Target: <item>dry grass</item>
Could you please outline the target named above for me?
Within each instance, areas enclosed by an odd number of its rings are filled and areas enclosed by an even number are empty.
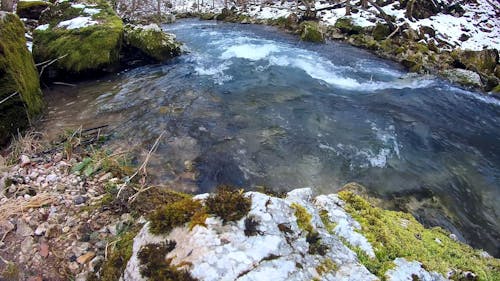
[[[32,155],[37,153],[43,150],[44,146],[41,140],[44,136],[43,133],[34,131],[27,131],[24,135],[18,132],[18,136],[13,139],[7,150],[9,152],[8,156],[5,160],[5,165],[12,165],[17,164],[21,155]]]
[[[0,221],[6,220],[15,215],[20,215],[27,210],[31,208],[38,208],[55,203],[57,198],[56,194],[46,193],[41,193],[27,200],[23,198],[19,198],[13,199],[13,198],[9,200],[0,206]]]

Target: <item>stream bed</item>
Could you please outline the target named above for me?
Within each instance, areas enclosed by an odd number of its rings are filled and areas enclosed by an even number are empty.
[[[296,37],[282,33],[271,27],[221,23],[193,20],[183,20],[163,27],[184,43],[188,53],[161,65],[146,66],[108,76],[101,80],[82,82],[75,87],[55,86],[45,92],[49,111],[43,124],[48,135],[57,135],[63,128],[92,127],[108,124],[113,136],[109,145],[132,151],[140,161],[161,133],[165,133],[147,168],[154,182],[167,183],[175,189],[196,193],[208,192],[219,184],[228,184],[253,189],[263,186],[278,191],[310,186],[318,193],[330,193],[339,190],[344,184],[354,181],[365,185],[372,194],[392,200],[394,207],[412,212],[419,220],[430,226],[440,225],[456,234],[459,238],[496,256],[500,255],[500,101],[480,94],[463,90],[435,77],[408,74],[400,65],[379,58],[365,51],[337,42],[318,44],[300,42]]]

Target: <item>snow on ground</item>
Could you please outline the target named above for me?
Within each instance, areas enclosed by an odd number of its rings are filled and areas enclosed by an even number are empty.
[[[43,24],[45,25],[41,25],[37,27],[36,28],[35,30],[45,31],[46,30],[49,28],[49,24]]]
[[[97,21],[93,21],[91,17],[77,17],[72,19],[60,22],[57,26],[62,28],[69,29],[77,29],[94,25],[98,23]]]
[[[441,13],[432,17],[415,21],[411,21],[405,18],[405,9],[398,9],[399,4],[398,2],[382,7],[385,12],[396,17],[398,24],[408,23],[413,29],[417,30],[422,26],[428,26],[433,28],[436,32],[436,37],[449,43],[451,49],[457,48],[473,50],[481,50],[484,48],[493,48],[500,49],[500,19],[496,15],[495,8],[485,0],[477,0],[477,4],[472,3],[464,4],[465,14],[461,17]],[[246,11],[242,10],[241,13],[260,19],[275,19],[281,17],[286,17],[297,9],[294,2],[280,2],[279,1],[269,4],[249,4]],[[199,8],[196,6],[197,0],[172,0],[173,8],[167,11],[186,12],[220,12],[224,6],[224,0],[216,0],[201,3]],[[356,13],[352,13],[350,17],[356,25],[364,27],[374,26],[378,22],[383,22],[383,20],[374,16],[378,13],[375,8],[371,7],[366,11],[360,10]],[[326,25],[334,25],[338,19],[345,16],[345,8],[337,8],[339,9],[324,10],[317,13],[322,23]],[[329,3],[317,1],[315,4],[316,9],[328,7]],[[304,6],[297,7],[303,10]],[[470,37],[465,40],[466,36]],[[232,6],[231,2],[228,6]]]
[[[95,8],[84,8],[83,12],[89,15],[93,15],[97,14],[102,10]]]

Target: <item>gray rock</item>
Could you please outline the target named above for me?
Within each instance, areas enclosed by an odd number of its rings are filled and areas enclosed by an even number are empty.
[[[21,219],[20,218],[17,222],[16,227],[17,225],[16,234],[19,236],[23,237],[32,236],[34,233],[30,226],[25,222]]]
[[[473,71],[462,69],[454,68],[456,69],[449,69],[442,72],[442,75],[452,82],[460,84],[466,86],[478,87],[482,87],[483,86],[479,74]]]
[[[53,183],[57,181],[58,180],[58,176],[55,174],[51,174],[46,176],[46,181],[49,183]]]
[[[77,205],[83,204],[87,201],[87,197],[79,195],[77,196],[73,199],[74,204]]]

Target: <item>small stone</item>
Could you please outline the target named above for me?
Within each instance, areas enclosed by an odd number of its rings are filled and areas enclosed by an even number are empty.
[[[79,268],[79,264],[76,262],[70,262],[68,266],[68,268],[69,268],[71,272],[77,272]]]
[[[32,237],[31,236],[27,236],[23,241],[21,245],[21,252],[25,254],[27,254],[31,252],[33,248],[34,241]]]
[[[74,204],[77,205],[83,204],[87,201],[87,197],[86,197],[80,195],[76,196],[73,200]]]
[[[46,258],[49,254],[49,246],[48,244],[43,242],[40,246],[40,252],[39,252],[42,257]]]
[[[62,228],[62,232],[64,233],[68,233],[70,231],[70,227],[66,226]]]
[[[53,183],[57,181],[58,179],[57,175],[53,174],[48,175],[46,177],[46,181],[50,183]]]
[[[438,238],[435,238],[435,242],[441,245],[442,245],[442,241]]]
[[[450,238],[455,241],[458,241],[458,239],[456,235],[452,233],[452,234],[449,235]]]
[[[114,175],[110,172],[109,172],[105,174],[98,179],[99,182],[104,182],[112,178],[113,176]]]
[[[20,218],[17,222],[17,226],[16,233],[18,236],[25,237],[30,236],[34,234],[33,231],[30,226],[21,219]]]
[[[80,264],[85,264],[89,261],[94,258],[96,254],[93,252],[91,251],[77,258],[77,262]]]
[[[37,236],[41,236],[45,234],[48,228],[48,223],[43,223],[39,225],[38,225],[34,232],[35,235]]]
[[[24,167],[29,165],[30,163],[31,165],[31,161],[29,157],[25,155],[21,155],[20,158],[20,163],[21,167]]]

